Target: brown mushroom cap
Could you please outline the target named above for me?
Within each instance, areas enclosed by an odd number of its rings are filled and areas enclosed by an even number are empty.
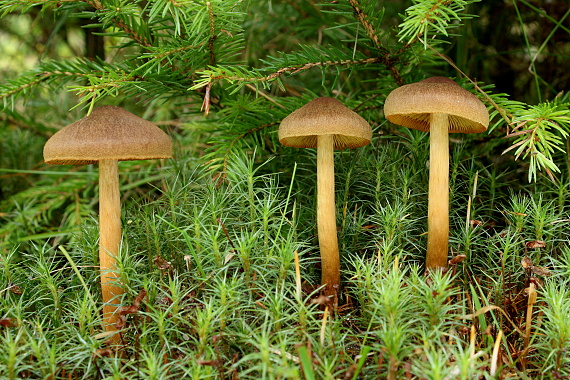
[[[371,141],[372,135],[371,127],[366,120],[342,104],[339,100],[327,97],[321,97],[315,99],[288,115],[281,123],[278,133],[280,142],[286,146],[300,148],[317,148],[317,135],[334,135],[334,149],[340,149],[360,147],[366,145]]]
[[[449,133],[478,133],[486,130],[489,123],[489,114],[484,104],[474,95],[461,87],[455,82],[448,78],[442,77],[432,77],[419,82],[402,86],[392,91],[386,99],[384,106],[385,117],[392,123],[409,128],[428,132],[430,128],[430,114],[437,113],[449,114]]]
[[[168,135],[152,123],[116,106],[105,105],[94,109],[91,114],[63,128],[53,135],[46,143],[44,147],[44,161],[49,164],[64,164],[77,165],[90,164],[105,159],[112,159],[120,161],[166,158],[172,157],[172,142]]]

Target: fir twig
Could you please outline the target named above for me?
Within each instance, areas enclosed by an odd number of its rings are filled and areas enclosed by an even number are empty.
[[[362,65],[374,63],[377,63],[383,59],[380,57],[373,57],[371,58],[352,60],[329,61],[317,62],[310,62],[303,65],[296,66],[292,66],[281,68],[270,74],[265,76],[256,77],[252,76],[246,77],[248,76],[227,75],[223,69],[217,72],[213,70],[207,70],[202,72],[203,79],[199,80],[191,89],[196,89],[224,80],[231,82],[254,83],[269,82],[278,78],[285,74],[295,74],[317,67],[344,66]]]
[[[58,77],[65,77],[69,78],[76,77],[84,78],[88,75],[80,72],[76,72],[65,70],[60,70],[56,69],[50,70],[54,66],[50,66],[45,69],[38,72],[34,72],[27,76],[25,75],[12,81],[8,81],[8,83],[0,86],[0,100],[5,100],[8,98],[17,96],[19,94],[24,93],[28,90],[42,83]]]
[[[246,87],[253,91],[257,94],[261,96],[269,101],[275,105],[283,109],[285,109],[287,108],[273,99],[273,98],[263,91],[250,84],[246,84]]]
[[[441,34],[447,36],[448,34],[447,30],[453,28],[457,27],[457,23],[449,23],[453,20],[460,21],[474,17],[472,15],[458,13],[469,4],[480,0],[432,0],[430,1],[415,1],[415,4],[410,7],[406,10],[407,16],[403,23],[401,24],[400,41],[407,39],[406,45],[410,45],[422,38],[427,42],[428,33],[431,29],[435,29],[435,35]]]
[[[141,46],[151,47],[152,43],[145,37],[140,34],[136,31],[130,26],[117,17],[112,17],[113,21],[116,26],[120,29],[124,31],[126,35],[127,35],[137,42]],[[103,12],[107,12],[108,10],[100,1],[96,0],[83,0],[94,8],[98,11]],[[121,11],[118,7],[115,11]]]
[[[206,5],[208,9],[209,21],[210,25],[209,26],[209,31],[210,35],[208,40],[209,60],[209,65],[215,65],[216,63],[215,48],[214,43],[216,39],[215,28],[215,16],[211,2],[207,0]]]
[[[392,56],[389,50],[383,46],[379,39],[378,34],[373,25],[368,21],[368,17],[362,9],[358,0],[348,0],[354,10],[356,16],[366,31],[368,36],[373,42],[382,57],[380,61],[385,65],[398,86],[402,86],[405,82],[400,72],[396,66],[398,60]]]
[[[373,25],[368,21],[367,16],[361,8],[360,4],[358,0],[349,0],[351,5],[354,10],[355,14],[359,21],[365,29],[369,37],[373,42],[378,50],[384,55],[390,55],[389,51],[384,47],[382,45],[378,37],[378,35]]]

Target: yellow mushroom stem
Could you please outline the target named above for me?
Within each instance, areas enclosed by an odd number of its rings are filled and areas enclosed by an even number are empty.
[[[449,209],[449,134],[448,115],[441,113],[433,113],[430,117],[430,155],[429,178],[428,211],[428,238],[426,260],[426,265],[427,269],[445,268],[448,264]]]
[[[109,159],[99,160],[99,194],[100,240],[99,252],[100,266],[100,274],[103,303],[103,312],[105,329],[109,332],[116,331],[115,323],[118,317],[115,312],[118,306],[123,291],[121,287],[117,285],[119,278],[116,262],[116,258],[119,253],[122,232],[121,229],[121,216],[119,186],[118,171],[118,161]],[[111,338],[111,343],[119,343],[120,338],[118,333]]]
[[[322,284],[325,285],[324,292],[324,296],[336,296],[339,290],[340,284],[340,263],[336,223],[335,206],[334,163],[334,135],[319,135],[317,138],[317,220],[319,247],[321,256],[322,274]]]

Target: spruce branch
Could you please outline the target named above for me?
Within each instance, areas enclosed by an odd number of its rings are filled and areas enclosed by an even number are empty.
[[[200,43],[202,44],[192,45],[188,45],[180,47],[165,51],[163,50],[156,54],[154,57],[155,60],[162,61],[163,59],[176,54],[187,51],[188,50],[194,50],[198,49],[204,45],[204,43]]]
[[[148,47],[153,46],[149,39],[133,28],[133,26],[126,23],[121,18],[121,10],[122,10],[120,5],[114,8],[106,7],[103,3],[98,0],[82,0],[97,10],[97,11],[105,16],[109,16],[110,20],[116,27],[120,29],[129,37],[136,41],[139,45]],[[132,22],[135,20],[129,20]]]
[[[87,4],[94,8],[102,18],[107,19],[109,23],[120,29],[129,37],[136,41],[139,45],[148,47],[153,45],[148,38],[143,35],[131,25],[123,20],[121,16],[121,6],[126,6],[126,4],[121,5],[120,3],[113,7],[104,5],[105,1],[93,0],[10,0],[1,2],[0,9],[4,15],[10,12],[20,9],[24,12],[32,7],[41,5],[43,7],[51,6],[56,10],[60,7],[62,3],[71,4]]]
[[[405,49],[421,39],[426,42],[429,40],[428,33],[433,30],[434,35],[440,34],[448,36],[448,30],[459,26],[462,21],[475,17],[472,15],[460,13],[466,6],[479,0],[414,0],[414,4],[406,9],[406,19],[400,24],[399,41],[406,41]],[[431,40],[435,40],[434,36]]]
[[[273,99],[267,94],[254,97],[246,92],[237,94],[233,100],[226,101],[223,108],[215,114],[215,131],[207,130],[212,139],[208,142],[211,147],[204,157],[208,164],[210,171],[219,170],[222,174],[226,171],[229,159],[236,150],[253,139],[257,141],[256,146],[267,144],[271,145],[275,136],[270,132],[275,131],[273,127],[279,124],[283,118],[287,116],[291,110],[299,107],[308,98],[284,97]],[[253,85],[245,86],[259,94],[260,90]]]
[[[543,169],[554,182],[553,172],[561,172],[553,160],[552,154],[556,151],[564,152],[563,143],[570,135],[570,112],[568,112],[569,103],[546,102],[530,107],[517,114],[509,125],[513,127],[504,138],[515,138],[513,145],[505,150],[503,154],[515,149],[515,160],[521,157],[525,158],[529,157],[529,167],[528,178],[529,182],[536,181],[537,171]]]
[[[209,62],[210,65],[216,65],[216,60],[214,43],[217,37],[215,33],[215,15],[210,1],[206,1],[206,5],[208,9],[209,21],[209,33],[210,33],[208,41],[209,57],[210,57]]]
[[[397,58],[394,58],[390,53],[390,51],[381,44],[378,34],[373,25],[369,22],[367,14],[362,9],[358,0],[349,0],[350,4],[354,10],[355,15],[366,31],[368,36],[373,42],[382,57],[382,61],[399,87],[405,83],[400,72],[396,66]]]
[[[367,14],[363,11],[358,0],[348,0],[353,9],[355,14],[359,21],[365,29],[369,37],[373,42],[376,47],[381,53],[383,55],[389,55],[389,51],[384,47],[382,45],[378,37],[378,33],[376,31],[373,25],[369,22]]]
[[[217,38],[215,31],[215,16],[211,2],[207,0],[206,5],[208,10],[209,28],[209,36],[207,45],[209,54],[209,65],[215,65],[216,63],[215,47],[214,43]],[[204,112],[206,116],[210,114],[210,108],[211,104],[210,99],[211,93],[212,83],[208,83],[205,87],[205,91],[203,101],[200,110]]]
[[[263,91],[250,84],[247,84],[244,86],[255,92],[257,96],[258,95],[261,96],[266,99],[273,104],[283,109],[287,109],[286,107],[279,103],[269,95],[267,94]]]
[[[188,54],[194,54],[193,58],[201,56],[200,48],[204,46],[206,42],[203,42],[195,45],[191,44],[180,46],[174,46],[170,47],[164,45],[156,47],[148,47],[147,52],[142,55],[145,62],[132,69],[137,75],[144,76],[151,74],[154,72],[160,72],[161,70],[160,66],[163,65],[172,71],[178,71],[174,66],[175,59],[182,60],[188,59]],[[188,51],[192,51],[192,53],[188,53]]]
[[[0,98],[6,105],[9,98],[13,101],[20,95],[29,93],[40,85],[60,87],[70,81],[69,91],[76,91],[81,98],[78,105],[84,104],[89,101],[93,103],[103,95],[115,96],[121,91],[127,95],[131,93],[152,97],[159,95],[187,95],[187,91],[190,81],[183,72],[172,70],[167,80],[162,73],[146,72],[142,76],[139,70],[129,62],[114,65],[100,61],[92,61],[87,59],[50,61],[41,64],[38,68],[0,84]]]
[[[91,85],[84,86],[80,85],[68,87],[70,91],[76,91],[76,93],[81,99],[78,105],[91,101],[93,105],[97,99],[105,95],[117,96],[120,89],[126,85],[135,83],[134,77],[129,74],[125,75],[118,75],[113,78],[104,75],[98,76],[88,76],[88,79]]]
[[[348,65],[362,65],[381,62],[382,57],[371,57],[373,58],[357,59],[355,60],[351,59],[335,61],[309,62],[305,64],[297,66],[291,66],[280,68],[271,74],[263,76],[247,76],[235,74],[237,68],[230,68],[218,67],[200,72],[202,78],[196,81],[195,85],[190,88],[193,90],[224,80],[233,83],[239,83],[243,85],[247,83],[253,83],[270,82],[286,74],[295,74],[317,67],[343,66]]]
[[[26,90],[39,84],[47,79],[51,74],[46,74],[39,76],[36,79],[17,85],[11,87],[10,84],[1,86],[5,88],[0,88],[0,99],[5,101],[6,99],[16,95],[17,94],[25,92]],[[1,91],[4,89],[6,91]]]
[[[33,91],[39,84],[51,82],[59,78],[66,82],[75,78],[84,79],[88,74],[84,71],[80,71],[78,68],[79,63],[53,62],[44,64],[37,69],[23,74],[16,78],[8,80],[6,83],[0,84],[0,100],[4,101],[5,106],[8,99],[14,99],[21,94],[25,94],[29,91]],[[90,64],[89,69],[94,68]]]
[[[52,5],[57,6],[63,4],[69,4],[78,3],[78,0],[65,0],[61,1],[53,0],[3,0],[0,4],[1,17],[6,15],[6,14],[20,10],[23,13],[27,12],[31,8],[35,6],[40,6],[44,7]]]

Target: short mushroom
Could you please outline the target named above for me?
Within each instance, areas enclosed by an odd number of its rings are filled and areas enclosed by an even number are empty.
[[[432,77],[416,83],[405,85],[394,90],[389,94],[385,101],[384,110],[385,117],[392,123],[417,130],[430,132],[430,160],[428,206],[428,240],[426,258],[426,269],[446,268],[448,263],[449,213],[449,133],[478,133],[486,130],[489,123],[489,114],[484,104],[473,94],[464,89],[447,77]]]
[[[119,252],[122,232],[118,172],[118,161],[155,159],[172,157],[172,141],[163,131],[150,122],[137,116],[119,107],[107,105],[95,108],[91,114],[61,129],[48,140],[44,147],[44,161],[49,164],[79,165],[99,163],[99,207],[100,229],[99,256],[105,330],[111,332],[115,331],[117,299],[124,292],[117,283],[119,275],[116,271],[116,258]],[[114,343],[118,343],[119,336],[115,334],[110,340]]]
[[[322,285],[324,285],[324,295],[336,299],[340,285],[340,264],[335,211],[334,166],[334,149],[356,148],[366,145],[371,141],[372,131],[367,121],[335,99],[327,97],[321,97],[315,99],[288,115],[281,123],[278,133],[280,142],[286,146],[300,148],[317,148],[317,223],[318,237],[322,266]]]

